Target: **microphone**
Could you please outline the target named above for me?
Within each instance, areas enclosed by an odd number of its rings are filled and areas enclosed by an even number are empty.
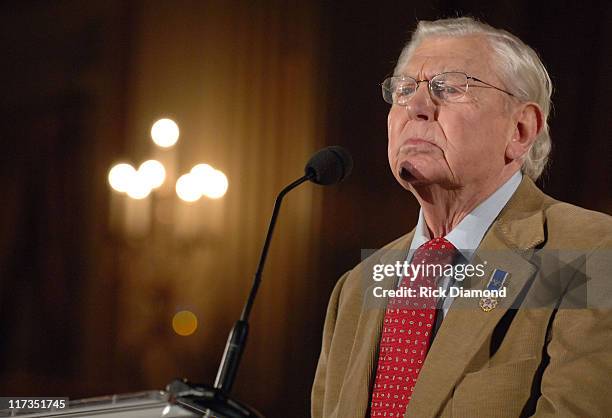
[[[353,167],[353,161],[351,155],[345,148],[338,146],[329,146],[319,151],[312,156],[305,167],[305,175],[311,176],[310,180],[315,183],[321,185],[330,185],[340,182],[350,175]]]

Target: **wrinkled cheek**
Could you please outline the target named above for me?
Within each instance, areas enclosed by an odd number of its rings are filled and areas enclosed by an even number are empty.
[[[391,131],[392,121],[392,110],[390,110],[388,114],[387,121],[387,127],[389,133]]]
[[[389,163],[392,169],[394,168],[397,162],[399,153],[400,143],[400,134],[401,130],[397,125],[391,125],[388,135],[388,155]]]
[[[397,127],[397,123],[394,123],[393,109],[391,109],[388,115],[387,121],[388,151],[388,158],[391,168],[393,168],[395,162],[395,158],[396,152],[394,151],[396,147],[397,138],[398,132],[396,131]]]
[[[393,138],[396,137],[396,133],[394,131],[394,127],[393,120],[390,113],[387,120],[387,131],[388,143],[389,153],[393,145]]]
[[[390,150],[395,148],[396,149],[398,145],[399,140],[403,128],[407,122],[402,116],[398,109],[392,108],[388,115],[387,122],[388,142]]]
[[[391,132],[389,132],[388,145],[387,152],[388,150],[388,161],[391,168],[392,170],[394,166],[396,161],[396,154],[394,151],[394,149],[391,138]]]
[[[393,132],[394,131],[389,130],[388,133],[388,152],[390,157],[392,153],[392,151],[395,147],[396,140],[393,139],[397,137]]]

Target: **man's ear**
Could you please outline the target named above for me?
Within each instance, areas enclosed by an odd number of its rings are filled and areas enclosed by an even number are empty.
[[[519,159],[525,155],[530,148],[543,127],[543,115],[539,106],[533,102],[522,103],[515,111],[514,116],[515,124],[512,136],[506,147],[506,159],[510,161]]]

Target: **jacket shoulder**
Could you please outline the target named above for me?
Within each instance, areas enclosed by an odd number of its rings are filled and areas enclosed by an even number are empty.
[[[606,247],[612,247],[612,216],[564,202],[553,200],[544,210],[546,225],[547,236],[549,243],[560,245],[564,247],[570,247],[574,245],[578,248],[591,247],[589,248]]]

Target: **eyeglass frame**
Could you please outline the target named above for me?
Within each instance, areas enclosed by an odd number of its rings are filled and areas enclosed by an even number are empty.
[[[432,80],[439,76],[446,74],[463,74],[466,78],[466,86],[465,91],[461,97],[462,98],[467,94],[470,86],[485,88],[484,86],[469,84],[469,80],[471,80],[484,84],[489,87],[505,93],[512,97],[516,97],[514,94],[496,86],[469,75],[460,71],[448,71],[433,75],[430,80],[426,79],[417,80],[416,78],[404,75],[394,76],[388,77],[380,84],[383,91],[383,98],[385,102],[392,105],[396,104],[399,106],[407,106],[401,104],[393,103],[389,103],[385,98],[384,90],[390,92],[393,98],[393,92],[385,87],[385,84],[388,80],[406,78],[414,80],[416,84],[415,91],[409,96],[412,97],[417,92],[419,85],[423,82],[427,82],[429,94],[432,99],[444,102],[448,102],[449,101],[437,97],[432,91]]]

